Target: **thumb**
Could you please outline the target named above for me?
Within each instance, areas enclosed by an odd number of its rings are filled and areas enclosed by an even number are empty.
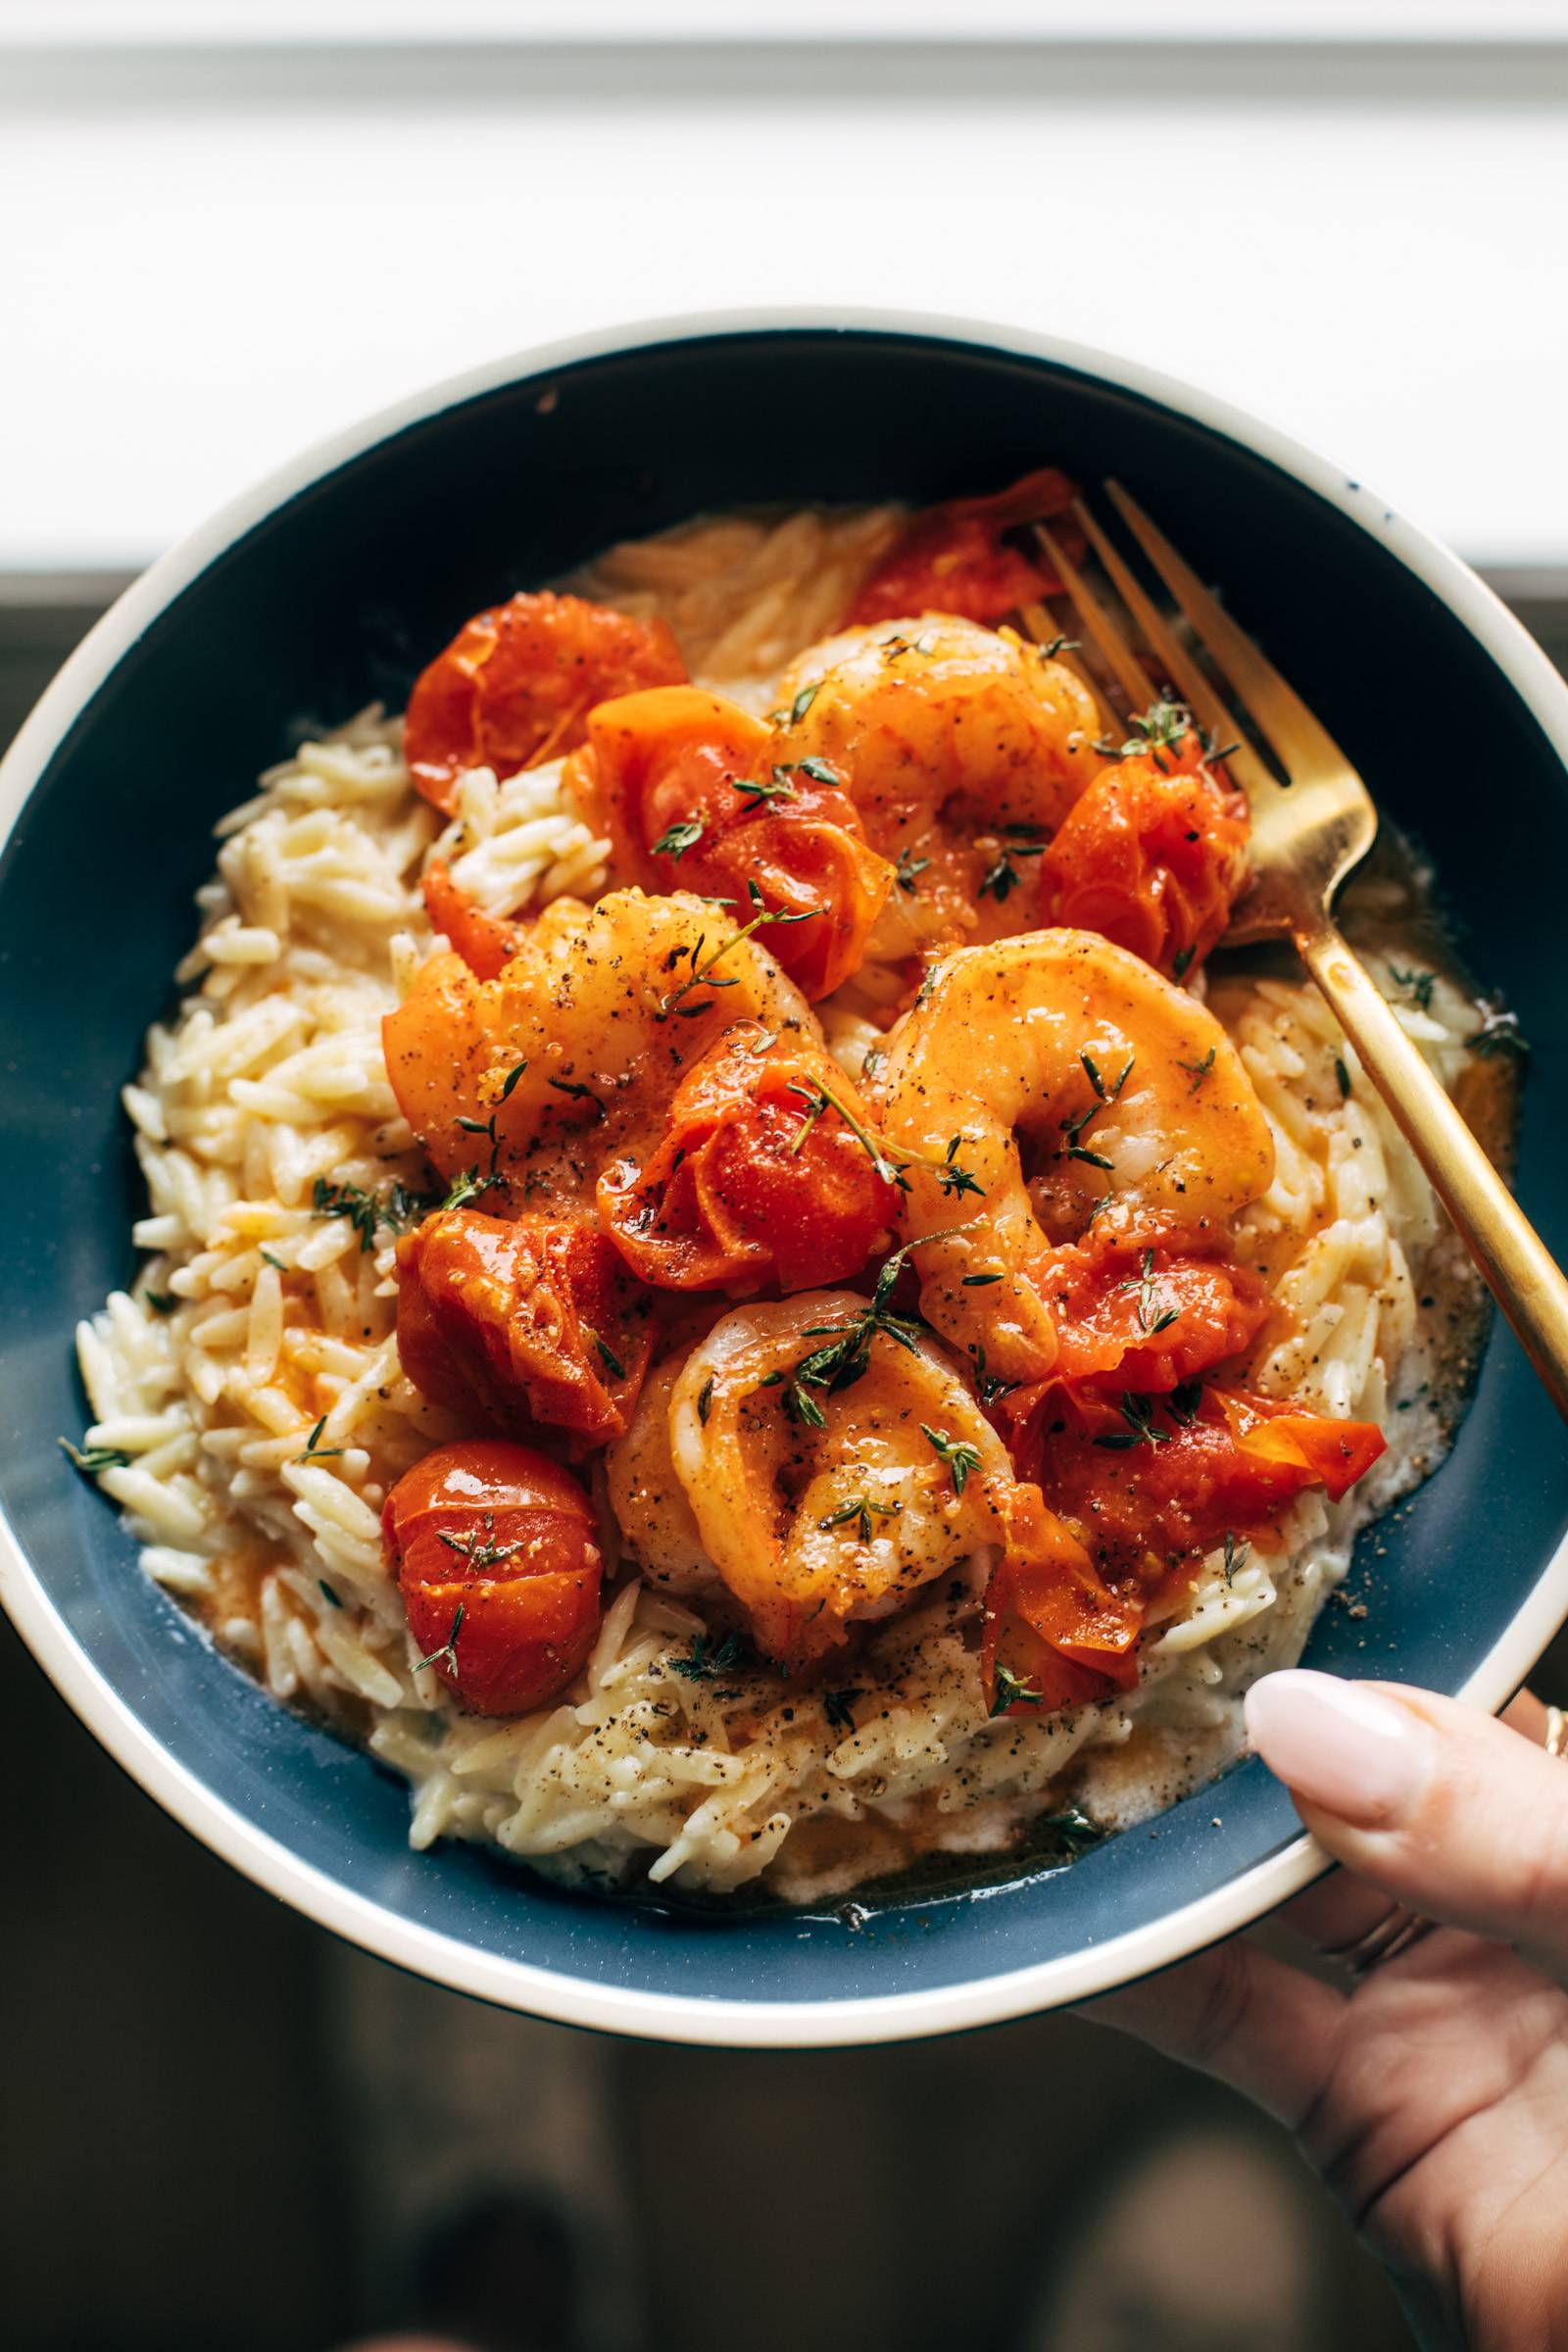
[[[1568,1766],[1490,1717],[1445,1696],[1393,1685],[1349,1682],[1317,1672],[1291,1669],[1265,1677],[1247,1695],[1247,1720],[1251,1741],[1270,1769],[1287,1785],[1308,1829],[1336,1859],[1414,1911],[1516,1947],[1549,1974],[1568,1983]]]

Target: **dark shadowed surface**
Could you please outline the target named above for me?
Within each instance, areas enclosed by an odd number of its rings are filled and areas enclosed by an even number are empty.
[[[1385,550],[1297,483],[1224,438],[1068,369],[913,336],[768,331],[615,355],[476,399],[403,432],[276,510],[162,614],[78,718],[25,810],[0,868],[0,1031],[6,1039],[7,1125],[0,1151],[0,1201],[11,1246],[0,1260],[1,1499],[53,1604],[101,1674],[189,1771],[288,1848],[357,1893],[475,1946],[596,1984],[654,1993],[812,2002],[970,1983],[1090,1945],[1174,1910],[1278,1849],[1297,1828],[1286,1796],[1255,1764],[1062,1873],[885,1911],[858,1934],[834,1917],[716,1920],[564,1898],[470,1848],[410,1855],[405,1787],[273,1706],[216,1655],[143,1577],[114,1509],[71,1474],[54,1441],[81,1425],[70,1332],[132,1267],[127,1228],[140,1206],[118,1094],[192,931],[191,893],[212,866],[211,823],[310,722],[331,722],[377,694],[399,704],[416,667],[473,608],[564,569],[607,541],[746,500],[935,496],[1001,483],[1049,458],[1087,477],[1112,469],[1147,501],[1317,708],[1385,803],[1432,850],[1473,968],[1517,1006],[1546,1079],[1527,1092],[1519,1191],[1559,1253],[1568,1244],[1560,1184],[1566,1102],[1554,1084],[1568,1007],[1558,981],[1558,876],[1568,868],[1568,794],[1559,762],[1514,691],[1448,611]],[[1507,1337],[1494,1337],[1452,1458],[1382,1538],[1369,1622],[1329,1611],[1312,1640],[1313,1662],[1455,1689],[1493,1645],[1534,1585],[1568,1517],[1568,1462],[1551,1410]],[[1513,821],[1485,819],[1505,789]]]

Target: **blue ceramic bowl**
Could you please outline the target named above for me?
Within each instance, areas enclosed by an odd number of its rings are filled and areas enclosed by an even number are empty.
[[[0,1596],[36,1656],[96,1738],[177,1819],[253,1879],[351,1939],[445,1984],[541,2016],[671,2039],[761,2045],[873,2041],[985,2023],[1089,1994],[1171,1961],[1262,1914],[1322,1867],[1282,1790],[1256,1762],[1064,1870],[878,1909],[866,1925],[784,1912],[722,1918],[566,1897],[473,1848],[410,1853],[405,1785],[264,1698],[143,1576],[114,1508],[70,1470],[55,1439],[81,1426],[72,1328],[131,1273],[138,1183],[118,1097],[192,930],[191,894],[212,865],[210,827],[309,719],[333,720],[377,695],[400,707],[418,662],[475,608],[566,569],[607,542],[742,501],[937,497],[1009,479],[1044,462],[1126,479],[1258,632],[1396,815],[1430,847],[1475,971],[1507,993],[1536,1045],[1517,1181],[1558,1254],[1568,1251],[1561,876],[1568,868],[1568,690],[1486,588],[1358,481],[1208,397],[1114,360],[1005,330],[859,317],[698,321],[552,349],[442,386],[312,453],[203,528],[122,598],[55,682],[0,770],[0,986],[8,1108],[0,1153],[0,1359],[4,1412]],[[1515,1344],[1495,1331],[1452,1456],[1381,1539],[1370,1620],[1326,1611],[1308,1654],[1319,1666],[1385,1673],[1500,1704],[1568,1612],[1568,1448]]]

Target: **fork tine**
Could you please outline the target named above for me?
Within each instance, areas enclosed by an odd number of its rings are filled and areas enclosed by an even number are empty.
[[[1102,728],[1107,735],[1114,735],[1125,722],[1110,703],[1087,664],[1071,646],[1063,646],[1055,658],[1071,670],[1092,697]],[[1036,645],[1044,647],[1061,635],[1056,617],[1044,601],[1032,601],[1019,608],[1018,615],[1028,636]]]
[[[1147,709],[1152,690],[1150,679],[1104,607],[1064,553],[1046,523],[1033,525],[1038,542],[1066,590],[1082,623],[1094,641],[1128,700],[1131,715]]]
[[[1234,714],[1172,630],[1081,498],[1072,510],[1150,648],[1163,663],[1166,677],[1180,690],[1189,708],[1216,744],[1237,747],[1228,753],[1225,764],[1242,787],[1251,794],[1272,784],[1273,778],[1248,740]]]
[[[1339,746],[1247,634],[1241,630],[1136,502],[1115,480],[1106,480],[1104,488],[1177,605],[1247,705],[1254,724],[1287,768],[1347,764]]]

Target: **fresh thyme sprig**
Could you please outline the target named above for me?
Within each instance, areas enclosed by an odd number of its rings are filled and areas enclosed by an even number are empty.
[[[585,1102],[591,1106],[595,1120],[602,1120],[606,1114],[604,1103],[591,1088],[584,1083],[570,1080],[557,1076],[551,1076],[546,1082],[549,1087],[575,1101]]]
[[[859,1688],[841,1688],[823,1690],[821,1696],[824,1715],[829,1728],[838,1731],[852,1732],[857,1728],[853,1710],[856,1702],[866,1694]]]
[[[1188,1061],[1178,1058],[1177,1066],[1190,1074],[1190,1093],[1197,1094],[1212,1072],[1217,1049],[1211,1044],[1206,1054],[1200,1060]]]
[[[1410,1002],[1425,1014],[1431,1012],[1433,993],[1437,976],[1432,970],[1403,969],[1391,962],[1388,967],[1391,979],[1405,992]]]
[[[1227,1587],[1233,1583],[1235,1573],[1247,1564],[1252,1547],[1249,1542],[1239,1542],[1233,1531],[1227,1530],[1224,1540],[1223,1572]]]
[[[795,788],[789,781],[790,769],[775,765],[769,778],[730,778],[735,791],[749,800],[751,813],[767,801],[795,798]]]
[[[999,1661],[995,1669],[995,1694],[989,1712],[992,1719],[1004,1715],[1015,1703],[1038,1707],[1043,1702],[1043,1693]]]
[[[880,1334],[914,1354],[926,1328],[919,1319],[893,1314],[889,1302],[903,1266],[911,1251],[925,1243],[950,1238],[952,1233],[933,1233],[893,1251],[880,1269],[871,1299],[862,1312],[844,1324],[808,1327],[804,1336],[825,1339],[830,1343],[802,1358],[784,1387],[781,1401],[786,1416],[798,1425],[820,1429],[826,1426],[825,1415],[812,1390],[836,1394],[859,1379],[869,1367],[872,1342]]]
[[[817,1521],[818,1530],[826,1532],[843,1525],[855,1525],[859,1543],[869,1544],[873,1536],[872,1518],[897,1515],[903,1507],[899,1501],[876,1501],[863,1492]]]
[[[961,1497],[969,1474],[981,1467],[981,1453],[971,1443],[951,1439],[946,1430],[936,1430],[922,1423],[921,1431],[942,1462],[948,1466],[955,1494]]]
[[[446,1662],[454,1676],[458,1671],[457,1642],[465,1615],[465,1603],[458,1601],[446,1642],[433,1651],[416,1660],[416,1671],[427,1667],[435,1668]]]
[[[1156,1312],[1153,1294],[1154,1274],[1154,1251],[1152,1247],[1144,1251],[1139,1275],[1123,1281],[1118,1287],[1123,1292],[1138,1292],[1137,1317],[1141,1331],[1148,1337],[1155,1336],[1177,1322],[1180,1316],[1180,1308],[1170,1308]]]
[[[128,1451],[120,1447],[94,1445],[80,1449],[62,1436],[57,1442],[77,1470],[93,1477],[110,1468],[129,1466],[132,1457]]]
[[[1177,748],[1194,723],[1187,706],[1162,695],[1152,703],[1145,713],[1131,718],[1132,734],[1118,746],[1104,739],[1098,740],[1094,748],[1102,757],[1115,760],[1146,754],[1157,754],[1160,750]]]
[[[507,1180],[498,1173],[494,1172],[481,1176],[476,1166],[464,1172],[454,1183],[447,1195],[433,1204],[441,1213],[447,1213],[463,1207],[492,1188],[505,1185]]]
[[[712,970],[719,960],[763,926],[792,924],[814,918],[825,910],[816,906],[794,911],[768,908],[755,878],[748,881],[748,898],[759,910],[750,920],[703,956],[704,938],[701,934],[689,952],[692,968],[687,978],[663,999],[658,1018],[663,1019],[676,1012],[687,1018],[711,1008],[711,999],[694,1006],[683,1002],[690,992],[701,984],[716,990],[739,985],[735,977],[712,978]]]
[[[1096,1099],[1086,1110],[1058,1122],[1067,1139],[1061,1155],[1106,1171],[1113,1171],[1114,1163],[1107,1157],[1085,1147],[1081,1140],[1092,1121],[1118,1100],[1135,1063],[1135,1056],[1130,1056],[1112,1085],[1107,1089],[1096,1062],[1086,1051],[1079,1057]]]
[[[956,1197],[971,1193],[983,1197],[984,1189],[970,1170],[957,1163],[956,1153],[964,1139],[961,1133],[951,1138],[942,1158],[911,1150],[907,1157],[896,1160],[888,1153],[859,1117],[834,1090],[817,1081],[791,1080],[787,1089],[808,1103],[807,1114],[788,1148],[788,1155],[798,1154],[812,1127],[828,1108],[835,1110],[867,1152],[877,1176],[906,1193],[909,1189],[906,1171],[910,1165],[918,1164],[933,1172],[943,1195]]]
[[[672,824],[653,846],[651,854],[655,856],[667,856],[678,860],[703,838],[706,828],[705,821],[697,817],[690,817]]]
[[[318,1442],[324,1429],[327,1416],[323,1414],[318,1421],[310,1433],[305,1449],[291,1460],[297,1464],[344,1454],[347,1449],[340,1446],[322,1447]]]
[[[987,1410],[1023,1385],[1020,1381],[1007,1379],[987,1372],[986,1347],[981,1343],[969,1349],[973,1361],[977,1396],[982,1408]]]
[[[916,891],[917,877],[930,867],[932,860],[928,858],[915,858],[907,847],[900,852],[895,872],[895,881],[898,888],[907,894],[912,894]]]
[[[719,1676],[736,1668],[742,1662],[742,1644],[737,1634],[726,1635],[714,1647],[710,1647],[710,1637],[703,1632],[694,1637],[689,1651],[671,1655],[669,1662],[674,1672],[684,1679],[697,1682],[716,1681]]]
[[[495,1566],[523,1548],[521,1541],[499,1544],[495,1540],[494,1513],[487,1510],[482,1515],[481,1526],[472,1527],[465,1537],[457,1537],[443,1531],[438,1531],[439,1540],[463,1559],[472,1573]]]
[[[982,877],[978,887],[979,895],[993,894],[1000,904],[1004,904],[1012,891],[1021,886],[1022,878],[1012,862],[1014,858],[1026,859],[1043,856],[1047,845],[1038,841],[1018,841],[1009,844]]]
[[[362,1253],[369,1253],[379,1228],[398,1234],[409,1231],[434,1209],[462,1205],[460,1200],[433,1193],[417,1192],[396,1179],[384,1195],[372,1195],[355,1184],[339,1184],[318,1177],[313,1188],[313,1212],[319,1217],[346,1217],[359,1235]],[[474,1193],[505,1180],[493,1174],[482,1183],[474,1182]]]
[[[1171,1432],[1158,1426],[1153,1417],[1157,1401],[1152,1396],[1133,1392],[1124,1392],[1119,1407],[1126,1429],[1102,1434],[1093,1441],[1096,1446],[1108,1449],[1120,1450],[1129,1449],[1146,1443],[1152,1446],[1170,1442]]]

